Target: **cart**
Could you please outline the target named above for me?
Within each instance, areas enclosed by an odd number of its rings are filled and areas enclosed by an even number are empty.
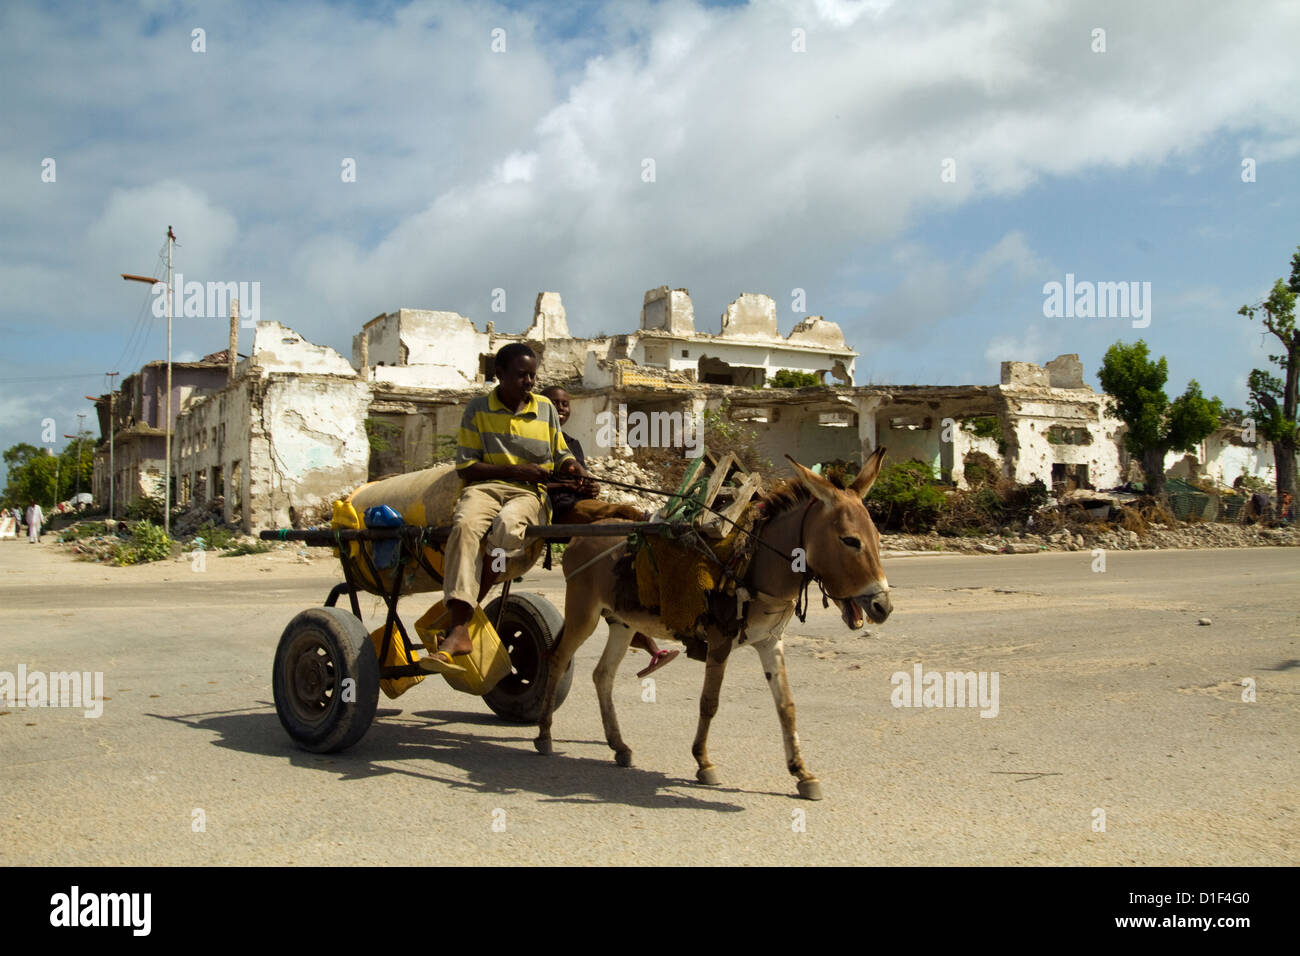
[[[299,542],[312,547],[337,547],[344,579],[331,590],[323,605],[302,611],[285,628],[276,651],[273,672],[273,693],[279,719],[293,741],[304,750],[321,753],[341,751],[353,745],[366,733],[376,714],[381,680],[428,675],[415,663],[385,667],[392,641],[401,640],[412,662],[424,645],[413,640],[397,614],[405,572],[417,565],[438,581],[442,577],[429,563],[425,548],[441,549],[452,528],[405,525],[397,528],[280,530],[261,531],[261,540]],[[508,578],[500,595],[483,609],[509,655],[510,671],[482,696],[490,709],[507,721],[534,725],[540,717],[550,671],[550,654],[563,626],[563,615],[539,593],[512,593]],[[554,540],[581,536],[624,537],[638,532],[673,533],[689,529],[689,523],[658,521],[533,526],[527,530],[527,537]],[[398,542],[393,584],[387,591],[364,587],[363,581],[383,581],[369,548],[358,548],[354,557],[350,542],[376,543],[394,539]],[[363,621],[359,596],[360,590],[375,591],[384,600],[387,611],[379,654]],[[572,663],[557,685],[555,706],[562,704],[572,683]],[[345,594],[351,610],[336,606]]]

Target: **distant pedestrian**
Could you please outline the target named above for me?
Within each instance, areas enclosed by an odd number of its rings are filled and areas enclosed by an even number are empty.
[[[1270,509],[1269,496],[1261,492],[1255,492],[1250,497],[1245,505],[1246,524],[1251,525],[1263,522],[1268,516]]]
[[[44,517],[42,510],[36,502],[32,501],[26,512],[26,521],[28,530],[29,543],[37,544],[41,531],[41,527]]]

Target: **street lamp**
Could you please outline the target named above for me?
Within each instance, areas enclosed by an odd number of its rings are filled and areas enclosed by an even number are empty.
[[[176,238],[170,225],[167,231],[167,278],[166,283],[167,329],[167,361],[166,408],[164,424],[165,438],[164,523],[164,531],[169,534],[170,524],[170,468],[172,393],[172,326],[173,304],[172,271],[172,249]],[[143,282],[153,285],[159,284],[156,278],[122,273],[123,280]]]

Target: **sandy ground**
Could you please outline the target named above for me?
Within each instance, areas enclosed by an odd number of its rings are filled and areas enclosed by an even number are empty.
[[[1089,553],[895,558],[887,562],[896,614],[866,636],[852,634],[815,598],[807,623],[790,626],[788,658],[805,757],[826,788],[823,802],[798,801],[784,763],[776,719],[755,656],[742,648],[733,659],[710,743],[723,785],[698,786],[690,751],[703,668],[683,657],[657,674],[653,702],[632,674],[644,656],[619,671],[615,698],[636,766],[617,768],[604,742],[589,674],[603,643],[603,626],[580,651],[573,692],[556,717],[557,756],[542,759],[531,748],[532,729],[499,722],[480,701],[430,679],[395,702],[381,697],[379,715],[365,738],[347,753],[324,756],[297,751],[276,718],[269,677],[276,641],[293,614],[320,603],[340,574],[325,550],[208,559],[202,572],[185,560],[122,569],[75,562],[48,542],[0,541],[0,671],[100,671],[105,680],[102,717],[87,719],[79,709],[0,706],[0,741],[7,779],[0,791],[0,864],[546,863],[1197,864],[1291,865],[1297,862],[1300,755],[1300,569],[1292,549],[1113,553],[1099,574]],[[922,670],[998,673],[998,716],[983,719],[978,708],[895,707],[893,678]],[[562,576],[538,570],[525,584],[562,606]],[[415,598],[403,607],[408,623],[432,601]]]

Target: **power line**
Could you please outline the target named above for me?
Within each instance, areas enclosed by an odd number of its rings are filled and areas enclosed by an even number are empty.
[[[151,309],[153,292],[151,288],[149,297],[145,299],[122,354],[114,367],[120,369],[130,367],[127,363],[128,355],[132,364],[142,351],[147,340],[149,328],[148,315]],[[165,239],[158,253],[153,275],[160,282],[166,281],[158,276],[165,273],[167,243]]]

